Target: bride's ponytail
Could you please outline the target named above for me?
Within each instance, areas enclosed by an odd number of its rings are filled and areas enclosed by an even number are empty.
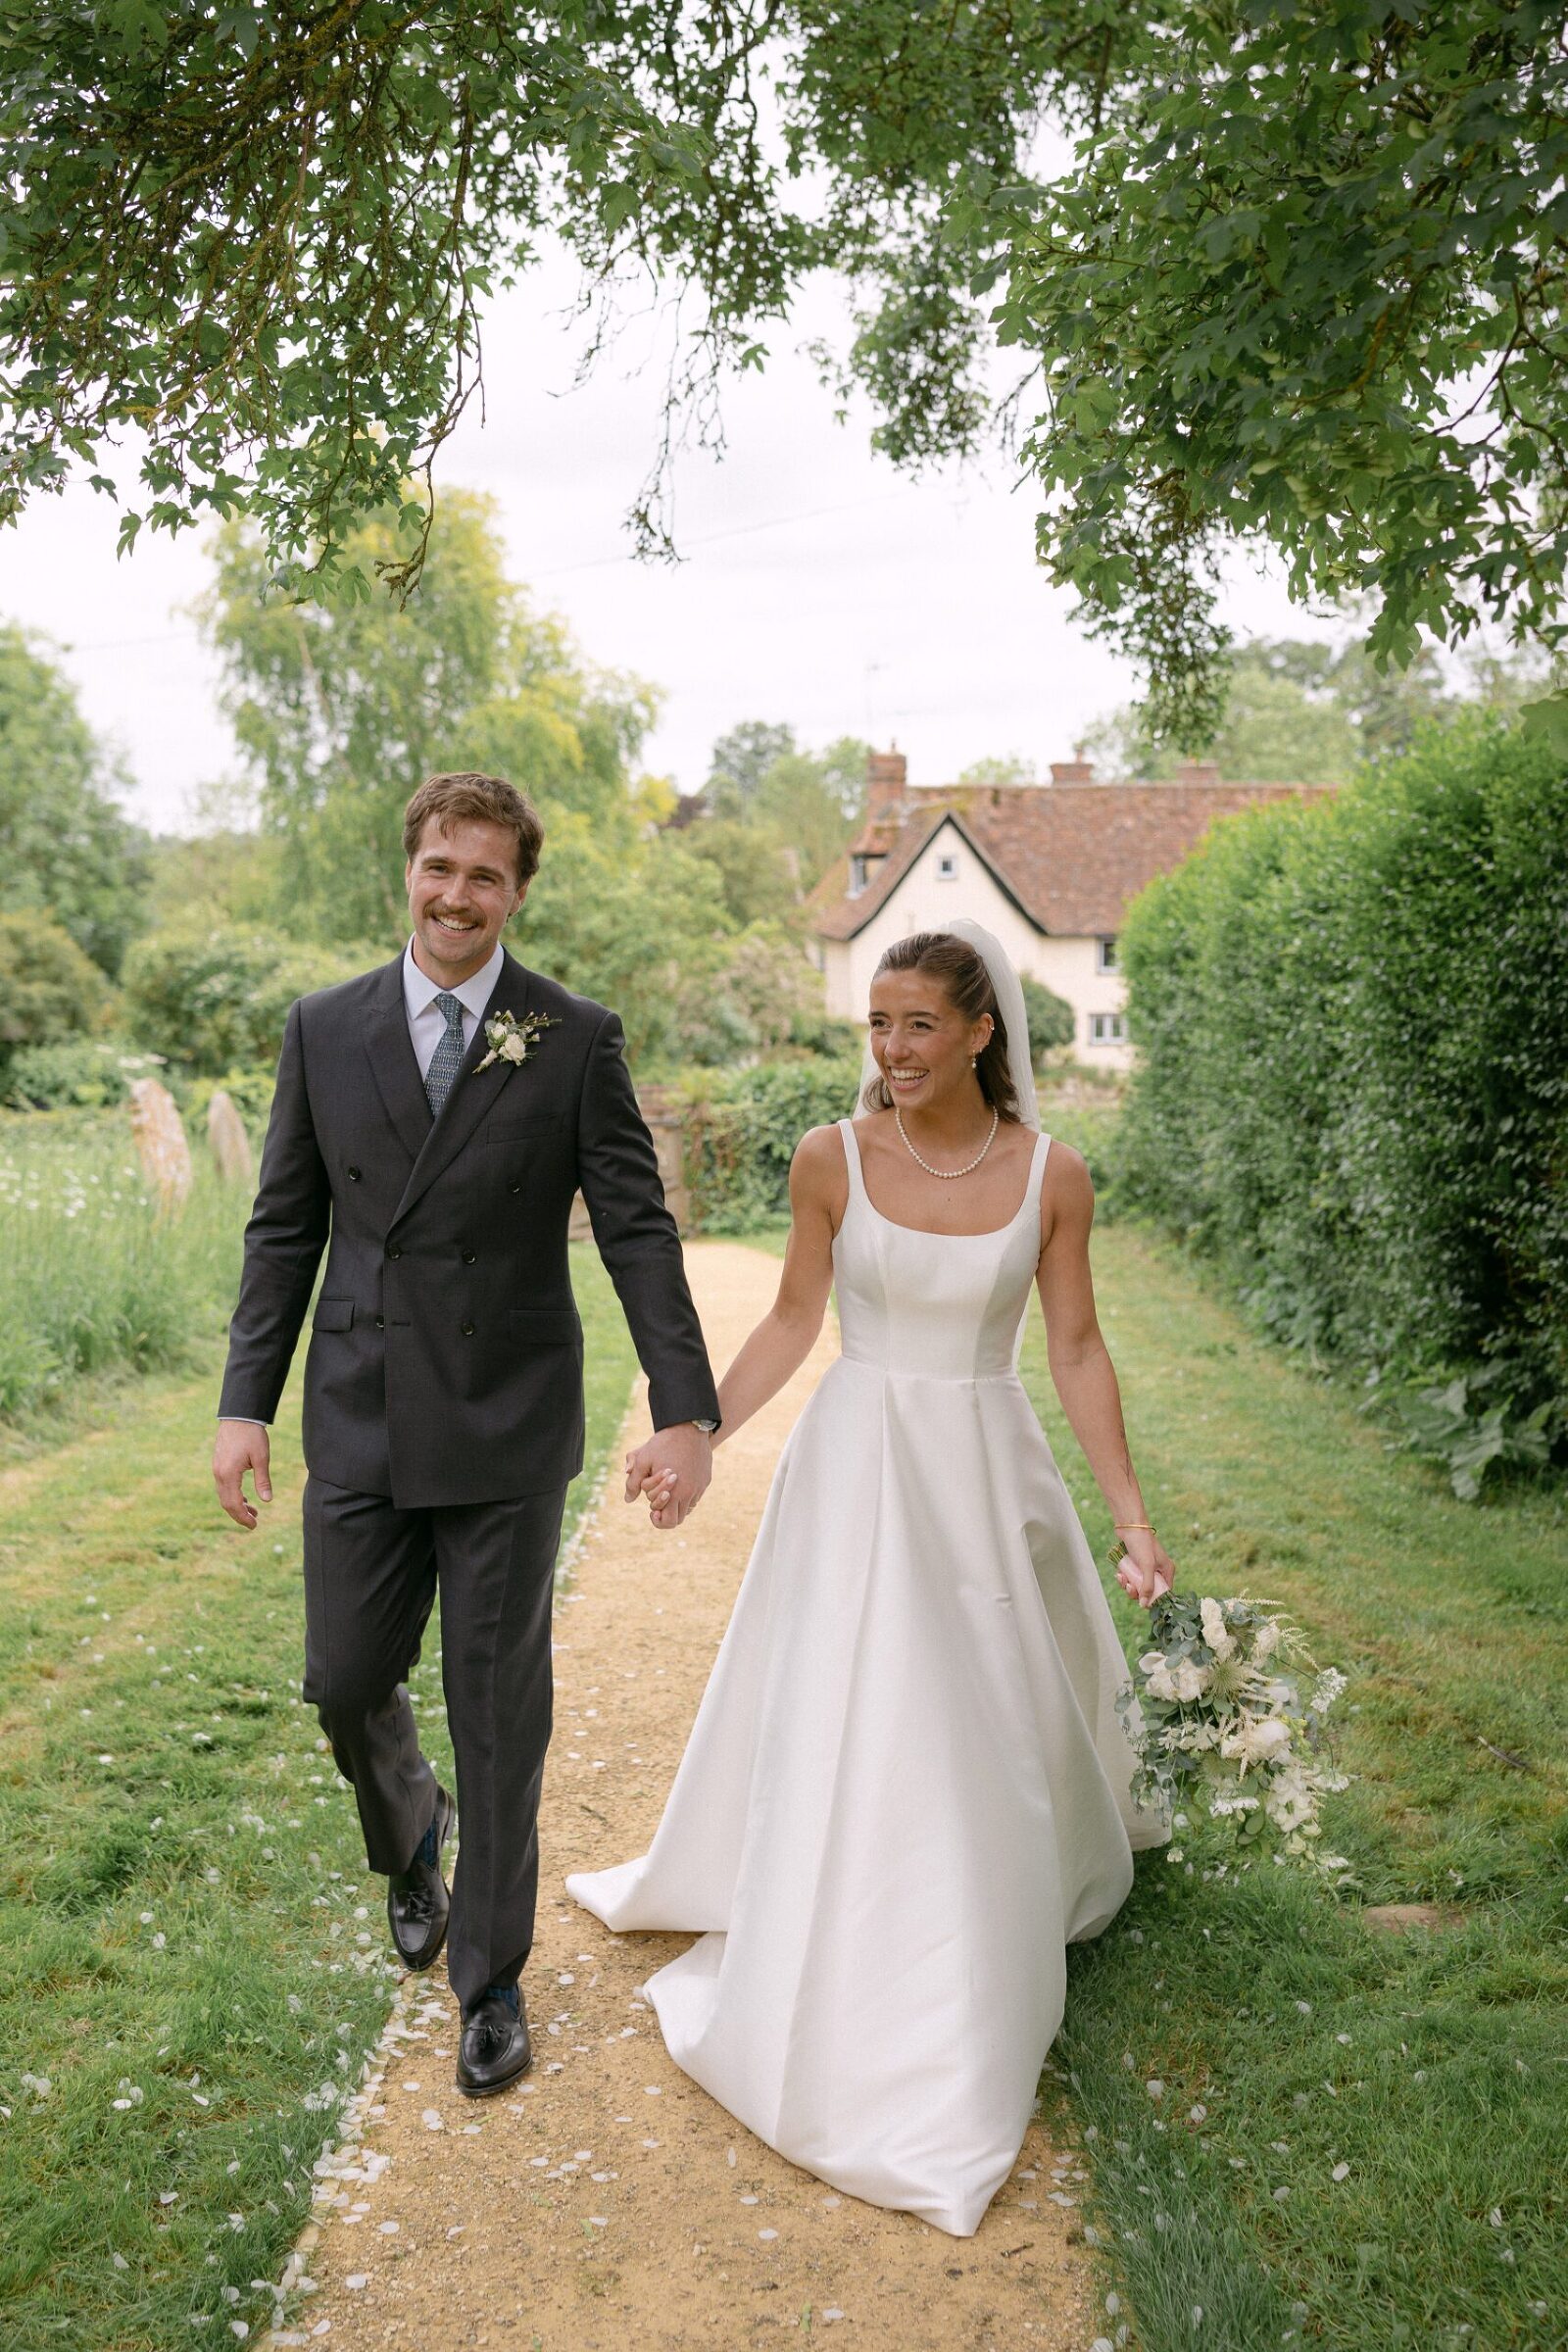
[[[964,1019],[972,1022],[989,1013],[993,1023],[992,1034],[976,1059],[976,1074],[985,1100],[1004,1121],[1019,1123],[1020,1110],[1010,1069],[1008,1037],[986,961],[967,941],[948,932],[914,932],[889,946],[880,960],[876,971],[921,971],[939,981],[953,1005]],[[865,1111],[892,1108],[892,1096],[879,1070],[863,1089],[861,1102]]]

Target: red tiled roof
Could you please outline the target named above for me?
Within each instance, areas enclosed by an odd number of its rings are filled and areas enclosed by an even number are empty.
[[[807,899],[814,931],[822,938],[846,940],[855,936],[887,901],[941,823],[951,816],[1040,931],[1066,937],[1115,933],[1129,903],[1152,879],[1181,861],[1216,817],[1282,797],[1313,797],[1333,786],[1235,782],[918,788],[906,795],[904,823],[887,831],[888,853],[858,897],[848,896],[848,858],[838,860]],[[856,849],[873,848],[862,835]]]

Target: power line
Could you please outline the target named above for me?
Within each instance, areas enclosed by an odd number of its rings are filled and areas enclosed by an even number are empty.
[[[858,510],[905,496],[915,485],[904,484],[889,490],[849,501],[754,520],[686,539],[684,546],[695,548]],[[62,653],[77,655],[140,649],[179,641],[198,633],[195,622],[186,622],[178,628],[154,634],[111,640],[79,642],[60,640]],[[530,581],[560,578],[594,568],[607,568],[634,561],[626,551],[532,572]]]

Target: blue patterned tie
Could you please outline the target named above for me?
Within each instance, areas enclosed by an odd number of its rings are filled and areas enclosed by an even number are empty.
[[[439,992],[432,1001],[441,1008],[447,1023],[445,1034],[437,1045],[425,1074],[424,1085],[432,1112],[437,1117],[462,1066],[465,1051],[463,1004],[457,997],[447,992]]]

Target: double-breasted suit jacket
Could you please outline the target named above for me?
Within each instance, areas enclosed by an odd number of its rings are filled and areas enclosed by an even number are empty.
[[[569,1283],[566,1226],[579,1187],[648,1378],[654,1427],[717,1416],[716,1396],[651,1138],[635,1102],[617,1016],[505,956],[485,1016],[539,1014],[549,1021],[524,1063],[476,1067],[489,1049],[482,1020],[438,1117],[432,1118],[407,1026],[400,956],[379,969],[299,1001],[288,1015],[219,1413],[272,1420],[325,1248],[326,1259],[306,1366],[303,1439],[307,1468],[317,1477],[413,1509],[491,1501],[563,1488],[583,1462],[582,1333]]]

